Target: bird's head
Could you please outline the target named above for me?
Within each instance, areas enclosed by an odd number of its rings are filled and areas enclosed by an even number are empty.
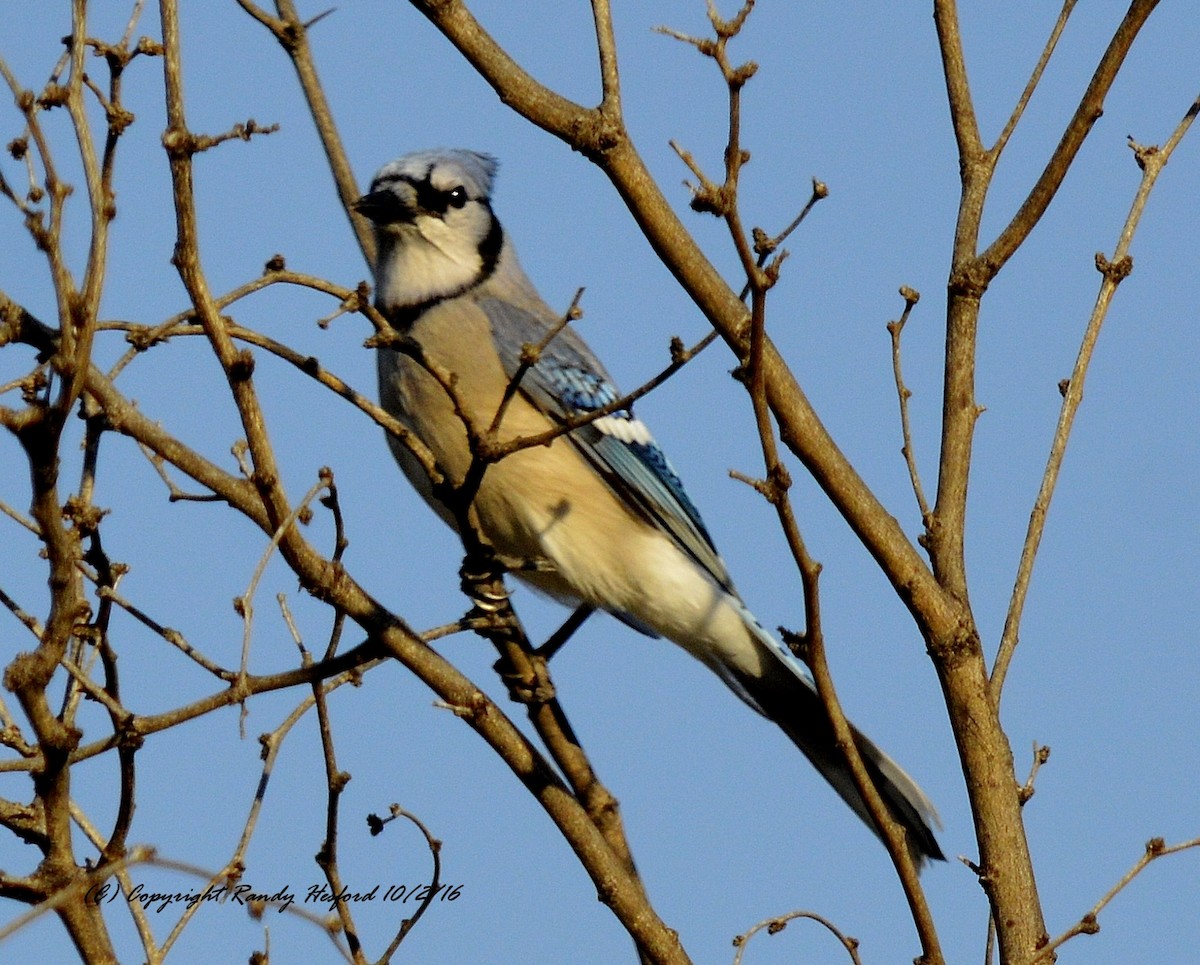
[[[354,203],[352,208],[373,223],[378,248],[375,266],[376,302],[385,312],[420,309],[473,288],[487,278],[495,268],[504,237],[490,204],[490,191],[497,164],[491,156],[463,149],[435,149],[403,155],[382,167],[372,181],[369,192]]]

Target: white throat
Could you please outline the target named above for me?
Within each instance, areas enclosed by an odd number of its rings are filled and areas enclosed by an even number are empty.
[[[461,293],[479,280],[484,267],[478,247],[469,236],[453,231],[439,218],[424,217],[415,222],[378,232],[379,248],[375,282],[377,302],[385,312],[422,305]]]

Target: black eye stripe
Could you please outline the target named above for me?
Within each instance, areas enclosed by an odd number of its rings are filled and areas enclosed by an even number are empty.
[[[407,173],[389,173],[378,176],[372,182],[370,192],[386,191],[397,183],[407,184],[415,191],[419,207],[428,213],[443,216],[451,209],[461,209],[469,202],[481,200],[472,196],[465,185],[451,182],[451,186],[446,188],[436,187],[433,182],[434,166],[430,165],[422,175]]]

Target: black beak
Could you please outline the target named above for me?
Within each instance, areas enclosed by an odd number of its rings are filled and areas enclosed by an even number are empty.
[[[411,220],[413,213],[393,190],[377,190],[361,197],[352,203],[352,209],[378,225],[384,225],[401,221]]]

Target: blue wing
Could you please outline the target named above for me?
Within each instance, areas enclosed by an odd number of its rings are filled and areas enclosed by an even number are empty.
[[[568,437],[623,501],[668,536],[728,593],[738,595],[698,511],[684,490],[682,482],[645,425],[627,408],[601,417],[571,432]],[[519,390],[539,408],[557,422],[599,409],[621,397],[616,386],[580,337],[569,327],[558,333],[520,380]],[[494,339],[506,374],[511,378],[520,366],[522,346],[541,342],[548,330],[546,321],[521,308],[495,299],[483,299],[481,305],[491,321]]]

